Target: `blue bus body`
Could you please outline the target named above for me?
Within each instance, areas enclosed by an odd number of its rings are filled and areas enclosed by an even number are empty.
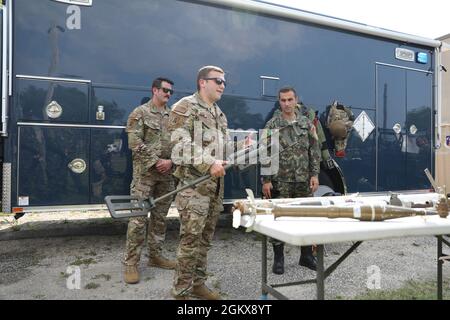
[[[5,103],[2,144],[3,180],[3,212],[15,207],[26,208],[44,206],[92,205],[103,203],[104,195],[128,194],[131,177],[131,161],[124,129],[128,114],[143,101],[149,98],[151,80],[159,76],[168,77],[176,83],[172,103],[196,90],[196,72],[202,65],[218,65],[226,69],[228,84],[225,94],[219,104],[227,116],[230,128],[238,133],[261,129],[275,105],[277,89],[285,85],[294,85],[305,104],[317,110],[320,117],[334,100],[351,107],[356,118],[363,112],[375,127],[364,140],[355,128],[350,134],[345,157],[335,159],[344,174],[348,192],[364,192],[427,189],[431,187],[423,171],[426,167],[434,171],[435,56],[436,50],[434,46],[357,32],[358,25],[350,23],[356,30],[345,30],[295,18],[301,11],[280,7],[272,12],[268,8],[276,7],[257,1],[241,1],[255,5],[255,10],[233,5],[237,1],[119,0],[65,1],[43,0],[15,0],[2,9],[2,22],[7,16],[11,31],[10,39],[1,42],[12,47],[2,49],[3,55],[10,55],[2,68],[2,86]],[[261,194],[257,166],[240,171],[236,168],[227,174],[225,195],[228,200],[244,197],[244,188],[249,187]],[[398,48],[407,56],[396,55]]]

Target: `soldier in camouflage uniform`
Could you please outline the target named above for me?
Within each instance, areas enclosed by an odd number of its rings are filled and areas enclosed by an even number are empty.
[[[197,178],[210,173],[212,178],[201,184],[178,193],[176,197],[176,203],[180,216],[180,241],[177,256],[177,261],[172,294],[177,299],[189,299],[189,295],[202,299],[215,300],[220,299],[220,294],[209,289],[205,284],[207,277],[207,253],[210,247],[218,218],[220,213],[223,209],[224,179],[225,172],[222,152],[227,129],[227,119],[216,103],[221,97],[225,88],[224,73],[222,69],[214,66],[206,66],[199,70],[197,78],[198,92],[175,103],[170,114],[169,127],[172,132],[172,140],[174,144],[172,158],[177,167],[174,174],[179,180],[180,187]],[[195,152],[191,155],[192,146]],[[205,151],[216,150],[213,152]]]
[[[172,175],[172,169],[170,135],[167,127],[170,109],[166,106],[172,92],[172,80],[162,78],[158,78],[153,81],[152,88],[153,95],[151,100],[135,109],[129,116],[126,131],[128,135],[129,147],[132,151],[133,165],[133,177],[130,194],[147,200],[150,196],[156,198],[174,190],[174,179]],[[128,225],[126,245],[124,281],[131,284],[139,282],[138,264],[145,239],[146,232],[149,254],[149,260],[148,265],[166,269],[175,269],[175,262],[163,257],[161,253],[166,230],[166,216],[171,205],[172,199],[168,199],[157,203],[155,208],[151,212],[150,218],[144,217],[130,218]]]
[[[331,156],[328,148],[328,144],[326,138],[322,125],[314,109],[306,106],[300,100],[296,106],[299,112],[308,118],[313,123],[316,128],[316,132],[318,137],[318,143],[321,150],[321,160],[323,164],[326,169],[334,169],[334,163]],[[273,114],[269,119],[276,115],[280,115],[281,113],[280,107],[278,101],[276,108],[273,113]]]
[[[285,149],[279,156],[279,168],[278,173],[272,176],[263,176],[263,193],[266,198],[286,198],[309,197],[318,189],[319,183],[318,179],[321,158],[318,138],[314,124],[297,108],[298,100],[295,89],[291,87],[285,87],[279,90],[279,100],[281,112],[275,113],[273,117],[268,121],[265,127],[267,129],[273,129],[286,128],[280,132],[280,144]],[[270,239],[274,250],[274,257],[273,272],[276,274],[284,274],[284,243],[274,239]],[[316,263],[315,258],[312,254],[312,246],[302,246],[299,264],[314,270],[316,269]],[[286,141],[292,141],[290,144]],[[286,148],[289,144],[290,148]],[[293,141],[295,144],[291,145]]]

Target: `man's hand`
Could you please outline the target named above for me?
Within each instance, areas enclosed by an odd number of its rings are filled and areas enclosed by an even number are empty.
[[[156,166],[157,171],[162,174],[166,174],[170,172],[171,169],[173,164],[171,160],[169,160],[161,159],[157,161]]]
[[[273,189],[273,186],[271,182],[268,182],[263,184],[263,190],[262,190],[264,195],[266,198],[267,199],[271,199],[271,189]]]
[[[257,141],[253,140],[253,133],[250,133],[249,135],[245,137],[244,144],[244,148],[247,149],[251,147],[255,144],[257,143],[255,142]]]
[[[311,177],[310,182],[310,188],[312,192],[312,193],[316,192],[319,186],[319,182],[318,177]]]
[[[213,177],[221,177],[225,176],[226,173],[224,167],[227,163],[227,161],[217,160],[216,160],[212,166],[210,168],[210,175]]]

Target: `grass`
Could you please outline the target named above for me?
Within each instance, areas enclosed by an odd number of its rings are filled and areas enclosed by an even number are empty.
[[[83,265],[88,266],[91,264],[96,264],[97,262],[92,258],[88,258],[84,259],[80,257],[76,257],[76,260],[74,262],[70,263],[70,265],[79,266]]]
[[[111,276],[107,274],[100,274],[95,276],[91,279],[95,280],[99,279],[103,279],[107,281],[109,281],[111,278]]]
[[[115,219],[114,219],[110,217],[105,217],[107,218],[103,218],[102,222],[107,223],[114,223],[116,222]]]
[[[2,219],[2,224],[8,225],[10,226],[12,231],[16,232],[21,230],[21,227],[16,219],[9,220],[7,219]],[[4,216],[6,216],[5,214]]]
[[[6,213],[0,212],[0,217],[12,217],[15,215],[12,213]]]
[[[86,284],[87,285],[83,288],[90,290],[91,289],[96,289],[100,287],[100,284],[94,283],[93,282]]]
[[[364,294],[356,296],[350,299],[359,300],[437,300],[437,286],[436,282],[431,281],[427,282],[419,282],[411,280],[406,282],[404,286],[398,289],[394,290],[369,290]],[[450,281],[443,281],[443,300],[450,300]],[[340,295],[335,299],[344,299]]]
[[[212,284],[213,288],[214,288],[220,291],[221,289],[221,282],[217,279],[216,279],[212,281]]]

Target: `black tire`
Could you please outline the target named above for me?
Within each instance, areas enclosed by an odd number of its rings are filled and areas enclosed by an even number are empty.
[[[328,196],[337,196],[341,195],[340,193],[335,191],[336,190],[331,178],[326,174],[325,170],[321,170],[320,174],[319,175],[319,190],[313,195],[321,197]]]

